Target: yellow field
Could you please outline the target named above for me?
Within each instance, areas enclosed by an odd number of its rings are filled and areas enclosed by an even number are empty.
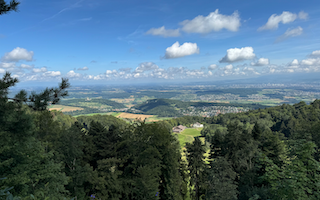
[[[50,110],[55,110],[65,112],[67,112],[79,110],[83,110],[83,108],[77,107],[68,106],[58,105],[54,105],[50,106],[49,110],[52,111]]]
[[[134,119],[145,120],[146,118],[153,117],[153,115],[148,115],[138,114],[126,113],[122,113],[116,117],[121,118],[125,118]]]
[[[112,98],[114,99],[110,99],[110,100],[120,103],[129,103],[135,100],[134,98],[118,99],[120,98]]]
[[[214,101],[209,101],[207,102],[216,103],[231,103],[228,101],[220,100],[216,100]]]

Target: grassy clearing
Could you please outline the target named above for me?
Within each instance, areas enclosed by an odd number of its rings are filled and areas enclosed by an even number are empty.
[[[153,122],[165,120],[171,119],[174,117],[157,117],[157,115],[154,116],[149,118],[147,118],[146,122]]]
[[[187,142],[190,143],[191,143],[194,141],[194,137],[201,136],[200,131],[201,133],[202,128],[188,128],[186,129],[180,133],[177,133],[175,134],[179,141],[180,147],[181,147],[181,151],[182,159],[185,160],[186,160],[186,156],[184,152],[184,150],[186,150],[185,146]],[[209,148],[208,148],[205,154],[205,160],[207,164],[208,162],[208,158],[210,150]],[[205,143],[205,138],[201,137],[200,140],[201,140],[204,145]]]
[[[200,133],[203,128],[188,128],[186,129],[179,134],[194,136],[192,137],[201,136],[201,135]]]

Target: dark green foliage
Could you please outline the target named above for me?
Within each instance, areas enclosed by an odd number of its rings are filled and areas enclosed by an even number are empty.
[[[114,200],[127,199],[142,199],[181,200],[187,198],[187,191],[190,191],[192,199],[238,199],[242,200],[293,199],[320,199],[320,152],[320,103],[319,99],[308,105],[303,102],[293,105],[284,105],[271,108],[255,110],[244,113],[219,115],[211,118],[185,116],[161,122],[148,124],[141,122],[130,124],[114,117],[105,115],[85,116],[74,118],[57,111],[51,112],[45,109],[53,93],[57,92],[56,101],[66,93],[57,89],[48,89],[38,95],[32,96],[39,99],[28,103],[26,92],[22,91],[12,99],[8,98],[8,89],[18,82],[7,73],[0,81],[0,175],[7,178],[0,182],[0,199],[18,196],[24,199],[64,199],[74,197],[79,200],[86,200],[90,195],[95,195],[96,199],[110,199]],[[210,157],[206,164],[204,155],[206,148],[197,136],[193,143],[186,145],[186,163],[182,161],[179,144],[174,135],[170,133],[172,127],[180,124],[189,126],[196,122],[204,123],[205,127],[201,133],[210,145]],[[184,102],[163,100],[161,106],[185,106]],[[150,110],[160,108],[155,103],[142,108]],[[61,88],[67,89],[66,83]]]
[[[205,180],[206,174],[205,176],[206,169],[206,165],[204,161],[205,146],[200,141],[199,137],[196,137],[193,143],[192,144],[188,143],[186,145],[187,153],[186,157],[187,157],[189,173],[190,173],[190,185],[195,188],[189,192],[193,193],[192,194],[192,199],[199,200],[201,196],[205,194],[206,187]]]
[[[230,163],[223,157],[219,157],[211,162],[210,164],[210,168],[208,171],[208,186],[206,194],[206,199],[215,200],[233,200],[237,199],[238,192],[236,179],[237,175],[235,171],[233,169]]]
[[[113,116],[107,115],[101,115],[97,114],[99,115],[87,116],[80,116],[76,118],[77,120],[80,124],[85,124],[88,129],[90,128],[90,125],[92,121],[98,122],[104,127],[107,129],[112,125],[117,126],[124,126],[128,125],[124,121]]]
[[[5,14],[11,11],[17,11],[18,5],[21,3],[15,0],[11,0],[9,4],[7,4],[4,0],[0,0],[0,15]]]

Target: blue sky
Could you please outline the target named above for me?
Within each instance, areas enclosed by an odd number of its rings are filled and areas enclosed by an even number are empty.
[[[26,0],[21,0],[19,11],[0,16],[0,75],[9,71],[23,83],[56,81],[64,77],[70,78],[71,83],[100,83],[149,81],[212,80],[252,77],[265,75],[293,73],[312,73],[320,71],[320,0],[314,0],[241,0],[229,0],[221,1],[203,0],[195,1],[183,0],[179,1],[153,0],[119,0],[115,1],[101,0],[58,0],[54,1]]]

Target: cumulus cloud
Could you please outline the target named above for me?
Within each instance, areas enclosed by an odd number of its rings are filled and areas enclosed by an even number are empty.
[[[5,70],[0,68],[0,73],[5,73]]]
[[[85,71],[83,70],[88,70],[89,69],[86,65],[85,67],[79,68],[76,70]]]
[[[238,48],[232,48],[227,50],[227,54],[218,62],[223,63],[231,63],[246,60],[250,60],[254,58],[255,58],[255,54],[252,52],[254,51],[252,47],[244,47],[240,49]]]
[[[144,63],[140,63],[140,65],[136,68],[134,72],[137,73],[141,73],[145,71],[154,70],[159,68],[155,63],[151,62],[142,62]]]
[[[182,26],[182,30],[188,33],[208,33],[214,31],[219,31],[223,29],[226,29],[230,31],[238,31],[239,28],[241,24],[240,22],[240,18],[238,12],[236,11],[231,15],[225,15],[219,14],[219,10],[217,9],[216,8],[215,12],[211,12],[208,16],[204,16],[200,15],[191,20],[185,20],[179,24],[183,25]]]
[[[196,43],[189,43],[187,42],[181,45],[180,45],[178,41],[171,46],[166,49],[165,57],[163,58],[169,59],[173,58],[177,58],[186,56],[194,54],[199,54],[200,51]]]
[[[23,48],[17,47],[10,52],[5,54],[2,58],[4,61],[8,61],[17,62],[21,60],[32,61],[33,59],[34,52],[32,51],[27,51],[27,50]]]
[[[176,37],[180,36],[180,32],[179,29],[165,29],[165,26],[163,26],[159,28],[152,28],[146,32],[146,34],[155,35],[155,36],[170,37]]]
[[[294,59],[291,63],[290,65],[292,66],[296,66],[299,65],[299,61],[296,59]]]
[[[74,70],[72,70],[67,73],[67,77],[72,78],[77,78],[81,77],[81,74],[79,73],[74,72]]]
[[[301,65],[306,65],[310,66],[315,65],[320,65],[320,58],[309,58],[301,61]]]
[[[49,72],[45,72],[44,75],[47,76],[53,77],[58,76],[62,75],[61,74],[61,72],[59,71],[47,71]]]
[[[14,68],[16,66],[15,63],[0,63],[0,67],[3,68]]]
[[[233,72],[233,66],[231,63],[230,65],[226,65],[225,67],[220,68],[220,70],[222,70],[224,74],[222,75],[231,75]]]
[[[313,57],[320,57],[320,50],[315,50],[317,51],[313,51],[310,56]]]
[[[33,66],[24,64],[21,64],[20,67],[22,68],[29,69],[33,68]]]
[[[45,67],[41,67],[43,68],[34,68],[33,71],[34,72],[36,73],[47,72],[47,68]]]
[[[210,66],[209,64],[208,70],[213,70],[217,68],[219,66],[215,64],[211,64]]]
[[[294,21],[299,18],[300,19],[306,19],[308,18],[308,14],[302,11],[298,14],[299,15],[286,11],[282,11],[284,12],[280,15],[276,15],[276,14],[271,15],[266,24],[258,29],[258,31],[265,30],[277,29],[279,25],[279,23],[286,24]]]
[[[287,30],[284,34],[277,38],[275,42],[277,42],[275,43],[281,42],[291,37],[295,37],[301,35],[303,32],[303,27],[302,29],[299,25],[297,28],[291,29],[287,29]]]
[[[264,66],[269,64],[269,59],[265,58],[261,58],[256,62],[252,62],[251,65],[254,66]]]

